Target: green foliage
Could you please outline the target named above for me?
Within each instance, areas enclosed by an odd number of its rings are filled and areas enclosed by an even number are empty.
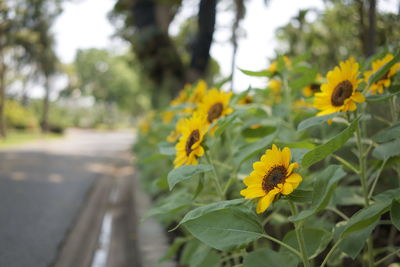
[[[198,239],[211,247],[224,251],[229,251],[235,248],[237,248],[250,242],[259,239],[263,234],[263,229],[257,217],[254,213],[254,211],[234,206],[206,213],[193,220],[188,220],[182,223],[189,232]]]
[[[7,100],[5,104],[5,114],[6,124],[10,127],[17,129],[34,129],[38,127],[38,121],[36,117],[31,111],[20,104],[16,101],[12,100]]]
[[[201,165],[196,165],[182,166],[173,170],[169,172],[168,177],[168,182],[170,190],[174,188],[176,184],[189,179],[196,175],[206,172],[210,171],[212,170],[212,166],[208,165],[204,165],[200,164]]]
[[[298,266],[298,260],[290,254],[288,253],[276,252],[269,248],[258,248],[250,253],[244,257],[244,267],[257,267],[261,266],[270,267],[281,266],[294,267]]]

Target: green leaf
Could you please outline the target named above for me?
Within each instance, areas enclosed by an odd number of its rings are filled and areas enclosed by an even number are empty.
[[[200,264],[204,261],[211,250],[211,248],[203,244],[200,244],[197,248],[196,250],[190,258],[189,262],[189,266],[191,267],[195,267],[200,266]]]
[[[242,114],[246,112],[246,110],[238,110],[222,118],[217,121],[216,126],[218,127],[215,132],[215,136],[218,137],[224,132],[226,128],[230,126],[240,114]]]
[[[381,215],[389,210],[391,202],[378,202],[370,206],[362,209],[357,212],[357,213],[353,215],[347,223],[341,236],[343,238],[349,235],[350,233],[358,231],[363,229],[378,221],[379,221]]]
[[[389,71],[391,67],[399,61],[400,61],[400,49],[396,54],[393,59],[380,68],[377,72],[372,75],[369,80],[368,83],[370,85],[376,82],[380,79]]]
[[[390,158],[391,157],[395,156],[400,155],[400,139],[398,139],[391,142],[386,143],[382,144],[375,148],[372,154],[375,158],[382,160],[385,160]]]
[[[218,253],[214,251],[210,251],[201,263],[195,267],[216,267],[220,266],[220,257]],[[192,267],[191,265],[190,267]]]
[[[325,169],[325,170],[318,174],[315,180],[313,194],[312,203],[310,208],[302,211],[295,216],[288,217],[288,219],[293,222],[303,220],[317,213],[325,208],[329,203],[337,184],[339,180],[343,178],[346,174],[340,165],[331,165]]]
[[[257,141],[250,144],[247,144],[239,148],[237,152],[234,159],[236,164],[240,166],[244,161],[248,159],[252,156],[266,149],[271,143],[275,136],[276,132],[274,133],[269,135]]]
[[[373,196],[373,199],[378,202],[387,202],[391,203],[393,199],[400,201],[400,188],[395,188],[397,189],[393,189],[387,190],[377,195]]]
[[[335,189],[334,194],[334,204],[337,205],[341,206],[358,205],[363,206],[365,202],[364,203],[364,199],[362,196],[362,192],[360,186],[350,186],[347,185],[343,186],[339,186]]]
[[[328,120],[341,115],[344,113],[332,113],[334,114],[330,114],[322,116],[314,116],[304,120],[300,122],[297,128],[297,131],[302,131],[316,125],[321,126],[321,124],[327,122]]]
[[[195,175],[210,171],[212,170],[212,166],[210,165],[198,164],[200,165],[187,165],[176,168],[172,170],[168,173],[168,182],[170,190],[172,190],[176,184],[185,180],[189,179]]]
[[[257,71],[252,71],[240,69],[239,70],[246,75],[256,77],[269,77],[274,73],[271,73],[271,72],[267,70]]]
[[[172,194],[163,200],[163,202],[155,207],[153,207],[146,212],[142,219],[143,220],[144,220],[149,217],[161,214],[169,213],[188,207],[192,202],[190,196],[185,192],[177,192],[179,193]]]
[[[199,246],[204,245],[201,243],[196,239],[193,239],[188,242],[185,245],[183,249],[182,254],[180,258],[179,263],[182,265],[189,265],[190,263],[190,261],[194,253],[195,253]]]
[[[400,231],[400,201],[396,200],[393,200],[391,207],[390,213],[391,217],[391,220],[394,226]]]
[[[353,259],[355,259],[365,245],[364,245],[367,239],[370,235],[376,226],[378,225],[379,221],[375,221],[375,222],[371,224],[365,228],[361,230],[348,234],[339,245],[339,249],[343,252],[350,256]],[[341,232],[343,231],[345,226],[341,226],[339,230],[337,235],[340,236]],[[336,236],[336,231],[335,234]]]
[[[310,258],[314,258],[320,254],[326,247],[332,239],[332,233],[322,229],[312,228],[303,228],[303,232],[306,250],[307,256]],[[293,247],[294,248],[299,250],[299,247],[295,232],[296,231],[292,230],[285,235],[283,242]],[[287,249],[281,246],[281,250],[287,251]]]
[[[354,120],[347,128],[334,137],[324,144],[321,145],[310,151],[305,154],[302,160],[302,167],[307,168],[311,166],[321,160],[325,159],[329,155],[340,149],[353,134],[356,129],[360,116]]]
[[[198,181],[198,183],[195,193],[193,197],[193,200],[195,200],[201,192],[203,190],[204,186],[204,177],[200,177]]]
[[[380,143],[387,142],[400,137],[400,122],[379,132],[372,137],[373,140]]]
[[[173,242],[169,247],[165,254],[164,255],[159,261],[159,263],[161,263],[167,260],[170,260],[176,254],[179,249],[187,240],[187,238],[180,237],[176,237]]]
[[[273,267],[280,266],[291,267],[295,267],[298,265],[298,261],[297,257],[290,253],[285,253],[273,251],[272,249],[268,248],[259,248],[244,256],[244,267]]]
[[[162,142],[158,144],[158,149],[159,147],[160,154],[165,155],[175,155],[176,153],[175,145],[172,144],[167,142]]]
[[[289,199],[295,202],[308,202],[312,200],[313,195],[313,191],[309,190],[303,190],[297,189],[289,195],[288,196]]]
[[[245,199],[233,199],[235,200],[230,200],[222,201],[206,205],[206,206],[199,207],[188,212],[178,224],[177,226],[170,230],[171,231],[175,230],[177,228],[182,224],[188,221],[196,219],[208,213],[224,209],[230,207],[239,205],[243,204],[248,201]]]
[[[399,94],[400,94],[400,92],[396,92],[392,94],[378,95],[371,95],[366,97],[366,101],[369,103],[381,102],[385,101],[390,98]]]
[[[183,223],[186,229],[195,237],[207,245],[216,249],[224,251],[229,251],[236,248],[258,239],[263,235],[263,229],[256,214],[253,211],[243,207],[231,207],[224,209],[210,212],[193,220],[187,221]]]

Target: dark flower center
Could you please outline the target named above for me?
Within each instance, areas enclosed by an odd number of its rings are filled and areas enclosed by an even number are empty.
[[[263,190],[267,193],[270,191],[279,184],[280,184],[284,182],[286,178],[287,172],[286,168],[283,166],[273,166],[264,177],[263,179],[262,186]]]
[[[351,96],[353,91],[353,87],[350,81],[346,80],[341,82],[335,87],[331,97],[331,102],[333,106],[341,106],[343,105],[345,100]]]
[[[389,79],[389,72],[391,71],[387,71],[379,80],[379,81],[383,81]]]
[[[200,138],[200,135],[199,130],[195,129],[190,135],[187,140],[185,150],[186,148],[186,155],[189,156],[192,151],[192,145],[197,142]]]
[[[215,119],[220,117],[222,113],[223,109],[223,104],[221,103],[216,103],[208,110],[208,114],[207,119],[209,123],[213,122]]]
[[[310,89],[314,92],[318,92],[320,89],[321,84],[317,83],[314,83],[310,84]]]

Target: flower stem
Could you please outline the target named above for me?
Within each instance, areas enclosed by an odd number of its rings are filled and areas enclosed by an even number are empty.
[[[311,267],[306,251],[304,238],[302,230],[302,221],[294,223],[296,236],[301,253],[301,257],[303,261],[304,267]],[[296,216],[297,214],[297,208],[293,202],[289,200],[289,202],[291,210],[293,216]]]
[[[363,146],[361,140],[362,139],[361,132],[361,127],[360,122],[357,123],[356,132],[356,136],[358,151],[359,164],[360,168],[360,173],[359,173],[365,204],[366,208],[367,207],[369,206],[369,196],[367,183],[366,170],[366,162],[365,160],[367,156],[368,155],[364,155],[363,150]],[[372,267],[374,263],[373,248],[373,241],[371,237],[370,235],[367,241],[367,245],[368,265]]]
[[[320,266],[320,267],[324,267],[326,264],[329,258],[333,253],[334,251],[341,242],[344,239],[339,239],[332,247],[329,251],[325,257],[325,258]]]
[[[205,156],[208,163],[212,166],[213,174],[214,174],[213,176],[216,186],[218,193],[222,200],[224,200],[225,199],[223,191],[221,185],[219,181],[219,176],[214,164],[211,158],[208,154],[209,153],[205,152]]]
[[[274,242],[278,244],[283,247],[284,247],[296,255],[301,258],[302,256],[302,255],[299,251],[287,244],[267,234],[263,234],[262,236],[269,240]]]

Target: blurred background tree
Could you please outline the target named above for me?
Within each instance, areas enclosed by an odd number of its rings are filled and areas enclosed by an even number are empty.
[[[350,56],[364,56],[368,57],[374,54],[378,48],[379,49],[398,46],[400,42],[400,23],[399,14],[380,12],[376,12],[377,0],[348,0],[344,1],[336,0],[325,0],[326,9],[321,11],[315,10],[300,10],[297,16],[293,17],[291,21],[277,30],[276,35],[280,43],[278,52],[290,56],[298,56],[309,52],[311,61],[318,64],[323,70],[327,70],[332,66],[332,62],[338,62]]]

